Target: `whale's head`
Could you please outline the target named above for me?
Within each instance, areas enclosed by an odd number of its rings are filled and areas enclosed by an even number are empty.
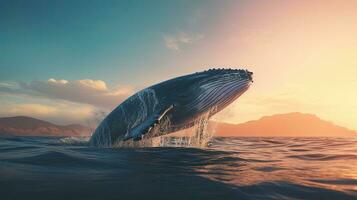
[[[180,85],[185,87],[177,87],[172,91],[178,94],[174,96],[177,100],[178,109],[177,109],[180,116],[190,116],[191,120],[205,113],[209,112],[211,116],[223,109],[239,97],[246,91],[247,91],[253,81],[253,73],[247,70],[237,69],[211,69],[201,72],[197,72],[197,73],[175,79],[176,81],[180,81]],[[182,117],[182,120],[188,122]]]
[[[253,81],[253,73],[247,70],[239,69],[211,69],[200,73],[201,77],[197,84],[199,87],[199,94],[196,100],[196,108],[204,111],[210,108],[213,108],[217,110],[217,112],[221,110],[231,103],[244,93],[250,86]]]

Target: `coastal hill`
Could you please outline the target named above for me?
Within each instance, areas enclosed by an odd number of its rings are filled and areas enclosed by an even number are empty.
[[[328,121],[323,120],[315,115],[295,112],[293,113],[280,114],[269,116],[265,116],[258,120],[249,121],[244,123],[238,124],[231,124],[216,122],[211,122],[211,128],[215,128],[216,136],[236,136],[245,137],[249,136],[254,137],[254,136],[261,137],[275,137],[279,136],[286,137],[342,137],[357,136],[357,132],[348,129],[334,124]]]
[[[14,135],[23,136],[88,136],[90,132],[89,128],[78,124],[74,124],[63,126],[58,125],[45,121],[29,117],[23,116],[18,116],[14,117],[8,117],[0,118],[0,134]]]
[[[209,130],[214,130],[215,136],[228,137],[312,137],[344,137],[357,136],[357,132],[334,124],[330,122],[321,119],[315,115],[299,113],[294,113],[280,114],[262,117],[261,119],[246,122],[239,124],[233,124],[211,121],[209,124]],[[17,117],[12,117],[0,118],[0,134],[16,135],[21,136],[89,136],[91,132],[90,128],[77,124],[62,126],[45,121],[25,116],[19,116]],[[177,136],[191,135],[193,131],[189,129],[175,133],[173,134]]]

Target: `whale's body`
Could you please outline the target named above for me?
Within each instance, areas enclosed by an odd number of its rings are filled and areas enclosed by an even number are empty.
[[[171,79],[149,87],[133,95],[127,99],[111,112],[99,125],[91,137],[90,144],[98,146],[111,146],[119,142],[127,140],[140,140],[143,136],[152,135],[152,137],[159,136],[151,133],[158,127],[161,127],[159,135],[162,135],[194,126],[198,119],[203,115],[210,117],[220,111],[234,101],[248,89],[252,81],[252,73],[246,70],[228,69],[212,69],[207,71],[192,74]],[[162,129],[164,123],[166,128]]]

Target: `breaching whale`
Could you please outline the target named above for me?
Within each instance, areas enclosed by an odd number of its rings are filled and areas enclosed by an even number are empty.
[[[205,71],[174,78],[154,85],[142,90],[128,98],[112,111],[99,125],[94,132],[90,140],[90,144],[97,146],[109,147],[123,141],[130,140],[136,141],[140,140],[144,137],[153,137],[167,134],[194,126],[198,119],[203,115],[212,116],[226,107],[244,93],[248,89],[252,82],[252,72],[240,69],[211,69]]]

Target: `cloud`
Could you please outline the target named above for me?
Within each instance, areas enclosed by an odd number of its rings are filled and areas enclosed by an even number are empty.
[[[16,86],[17,85],[11,82],[0,82],[0,87],[7,87],[7,88]]]
[[[9,116],[28,116],[52,122],[58,124],[67,125],[65,124],[79,123],[84,125],[88,125],[88,121],[93,119],[95,117],[94,114],[97,109],[92,106],[83,104],[65,103],[54,103],[50,104],[34,103],[16,103],[13,102],[9,103],[3,103],[0,109],[0,116],[8,117]]]
[[[24,95],[34,97],[40,97],[44,98],[65,100],[71,102],[82,103],[104,108],[111,109],[113,108],[134,93],[133,88],[128,86],[118,86],[114,88],[109,89],[104,81],[100,80],[82,79],[84,80],[75,80],[71,81],[67,80],[57,80],[52,78],[46,81],[33,81],[29,83],[19,82],[16,87],[8,87],[4,84],[0,85],[0,93],[10,94],[15,95]]]
[[[181,32],[177,33],[179,34],[173,35],[164,35],[163,38],[164,42],[166,47],[172,50],[176,50],[176,51],[180,50],[181,46],[184,45],[191,44],[195,42],[204,38],[205,37],[201,34],[193,33]]]
[[[33,115],[31,114],[40,115],[46,115],[53,114],[58,110],[53,107],[39,104],[18,104],[15,106],[3,106],[0,111],[3,113],[6,111],[7,114],[14,115]]]

